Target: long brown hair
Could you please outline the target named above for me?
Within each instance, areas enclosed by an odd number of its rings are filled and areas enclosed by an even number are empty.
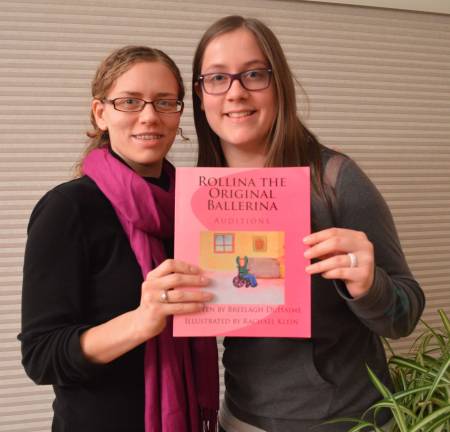
[[[160,62],[167,66],[175,76],[179,88],[178,95],[178,99],[183,100],[185,95],[185,90],[180,70],[172,59],[162,51],[157,49],[144,46],[126,46],[114,51],[100,63],[91,84],[91,90],[92,98],[101,100],[107,97],[108,93],[118,78],[130,69],[135,64],[141,62]],[[90,118],[92,129],[86,132],[89,139],[88,143],[80,159],[75,166],[75,176],[82,176],[82,164],[85,157],[94,149],[110,146],[110,141],[108,132],[100,129],[97,124],[91,109]]]
[[[279,166],[309,166],[311,170],[312,183],[316,192],[323,194],[321,154],[322,146],[315,137],[301,122],[297,114],[294,78],[278,39],[266,25],[257,19],[234,15],[222,18],[211,25],[204,34],[197,47],[193,62],[192,92],[193,98],[194,120],[199,143],[198,166],[226,166],[226,160],[220,144],[220,139],[210,127],[205,114],[201,107],[201,99],[196,91],[202,91],[197,88],[205,51],[209,43],[218,36],[242,28],[249,30],[255,37],[272,70],[272,76],[277,105],[277,115],[270,131],[269,144],[265,165],[274,167]]]

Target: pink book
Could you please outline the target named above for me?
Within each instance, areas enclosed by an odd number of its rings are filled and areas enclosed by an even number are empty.
[[[304,271],[309,262],[303,256],[305,249],[302,239],[310,233],[310,168],[298,167],[282,168],[177,168],[176,173],[175,235],[175,258],[199,265],[212,282],[206,289],[215,295],[213,302],[207,304],[201,313],[174,317],[174,336],[311,337],[310,276]]]

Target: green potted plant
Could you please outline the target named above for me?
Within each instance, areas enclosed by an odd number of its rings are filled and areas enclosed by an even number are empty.
[[[390,354],[388,364],[394,387],[394,391],[389,390],[377,377],[369,367],[368,371],[371,381],[383,398],[370,407],[360,419],[354,418],[340,418],[326,423],[347,422],[355,423],[348,432],[368,431],[383,432],[381,428],[376,424],[377,412],[382,409],[389,409],[394,419],[388,432],[450,432],[450,321],[443,310],[438,310],[443,325],[442,329],[434,328],[422,321],[425,328],[424,332],[415,340],[408,355],[403,356],[396,355],[387,341],[385,341],[387,349]]]

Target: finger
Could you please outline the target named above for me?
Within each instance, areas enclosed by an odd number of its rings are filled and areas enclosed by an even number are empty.
[[[339,279],[348,282],[357,282],[362,280],[365,274],[361,271],[356,269],[351,269],[348,267],[338,267],[340,268],[335,268],[325,272],[321,273],[321,276],[326,279]]]
[[[160,291],[163,290],[170,290],[179,287],[194,287],[199,286],[199,287],[208,285],[209,279],[202,275],[192,275],[177,273],[172,273],[165,276],[156,278],[150,278],[146,280],[143,284],[143,289],[148,290]]]
[[[303,239],[303,242],[308,245],[313,245],[326,240],[332,237],[333,237],[337,236],[341,234],[345,231],[348,231],[345,229],[333,227],[331,228],[325,229],[311,234],[307,236]]]
[[[349,260],[347,255],[337,255],[317,262],[307,266],[305,269],[307,273],[312,274],[316,274],[321,273],[332,270],[336,268],[345,267],[349,267]]]
[[[162,302],[169,303],[179,303],[202,302],[206,302],[210,301],[215,297],[212,293],[205,291],[201,291],[197,290],[193,291],[187,290],[162,290],[159,297],[161,302],[163,298],[165,293],[167,300]]]
[[[167,259],[154,269],[148,273],[146,279],[150,279],[162,277],[168,275],[172,273],[193,274],[198,274],[201,272],[199,267],[180,260],[171,259]]]
[[[322,241],[318,243],[306,250],[304,254],[305,258],[310,259],[319,258],[327,256],[333,256],[339,254],[345,253],[349,251],[356,250],[357,248],[353,241],[350,237],[344,236],[334,236],[330,238]]]
[[[320,231],[311,234],[303,239],[303,242],[308,245],[312,246],[323,241],[325,241],[334,237],[346,237],[352,239],[356,242],[367,241],[367,237],[365,233],[361,231],[350,229],[333,227]]]
[[[203,303],[171,303],[164,305],[164,313],[168,315],[182,315],[186,314],[197,313],[203,310],[205,306]]]

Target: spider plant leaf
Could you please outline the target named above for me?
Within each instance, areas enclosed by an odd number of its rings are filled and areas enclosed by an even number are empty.
[[[446,350],[446,345],[445,338],[440,334],[433,328],[424,321],[422,321],[422,322],[428,330],[434,337],[437,342],[438,343],[442,353],[444,353]]]
[[[393,398],[392,394],[388,388],[382,383],[371,369],[371,368],[366,365],[369,375],[370,379],[376,388],[385,399],[388,400],[383,403],[391,404],[390,408],[395,419],[399,427],[401,432],[408,432],[407,426],[405,420],[404,414],[397,401]]]
[[[391,395],[391,393],[389,390],[381,381],[371,369],[370,367],[366,365],[368,372],[370,380],[371,380],[375,387],[382,396],[387,399],[390,399]]]
[[[439,384],[441,380],[443,380],[445,374],[450,365],[450,356],[445,363],[443,363],[435,378],[435,379],[425,399],[425,401],[430,401],[431,398],[435,390]]]
[[[375,432],[383,432],[383,430],[381,429],[376,425],[372,423],[364,421],[362,421],[362,422],[348,430],[348,432],[358,432],[362,430],[367,430],[365,429],[369,427]]]
[[[390,359],[391,364],[395,364],[403,367],[412,369],[414,371],[421,373],[420,379],[425,381],[434,380],[438,372],[425,368],[427,367],[422,366],[413,360],[402,357],[396,356]],[[441,379],[446,383],[450,385],[450,380],[443,376]]]
[[[403,391],[394,393],[392,397],[396,400],[402,399],[408,396],[415,395],[413,394],[424,392],[422,393],[429,392],[432,387],[432,384],[429,384],[429,385],[413,388]],[[435,387],[438,388],[445,388],[447,384],[439,384]]]
[[[395,401],[389,401],[383,400],[373,404],[370,408],[365,414],[370,410],[374,410],[378,411],[380,409],[385,408],[390,409],[393,413],[394,415],[394,410],[397,409],[401,411],[413,419],[415,419],[418,417],[409,408],[403,405],[399,404]]]
[[[384,345],[385,345],[391,356],[394,356],[395,354],[395,353],[391,345],[387,339],[388,338],[382,337],[382,341]]]
[[[423,432],[437,432],[437,431],[439,427],[440,426],[445,424],[446,426],[444,428],[440,429],[442,432],[446,432],[450,431],[450,416],[446,415],[448,416],[441,417],[443,418],[439,420],[432,424],[429,428],[425,429],[425,431]]]
[[[444,400],[439,398],[433,397],[432,396],[431,400],[433,404],[439,407],[445,407],[449,405],[449,402],[448,397]]]
[[[442,321],[448,337],[450,337],[450,321],[445,312],[443,309],[439,309],[438,312]]]
[[[324,425],[329,424],[350,423],[358,423],[358,425],[361,421],[365,421],[358,418],[348,417],[338,417],[338,418],[327,420],[321,423],[322,424]]]
[[[424,353],[423,356],[425,366],[435,369],[436,371],[439,370],[440,366],[441,366],[440,359],[427,355],[429,354]]]
[[[400,367],[398,370],[398,376],[400,377],[401,387],[399,385],[396,389],[397,391],[401,389],[406,389],[407,387],[407,382],[406,377],[404,372]]]
[[[446,406],[448,407],[441,408],[435,411],[414,425],[408,432],[416,432],[431,431],[435,430],[438,424],[442,424],[450,418],[450,405]]]
[[[379,428],[376,424],[363,420],[356,418],[352,418],[343,417],[335,419],[326,421],[321,424],[326,424],[349,423],[358,423],[346,432],[348,432],[352,431],[355,432],[362,430],[368,427],[372,428],[374,432],[383,432],[383,430]]]

